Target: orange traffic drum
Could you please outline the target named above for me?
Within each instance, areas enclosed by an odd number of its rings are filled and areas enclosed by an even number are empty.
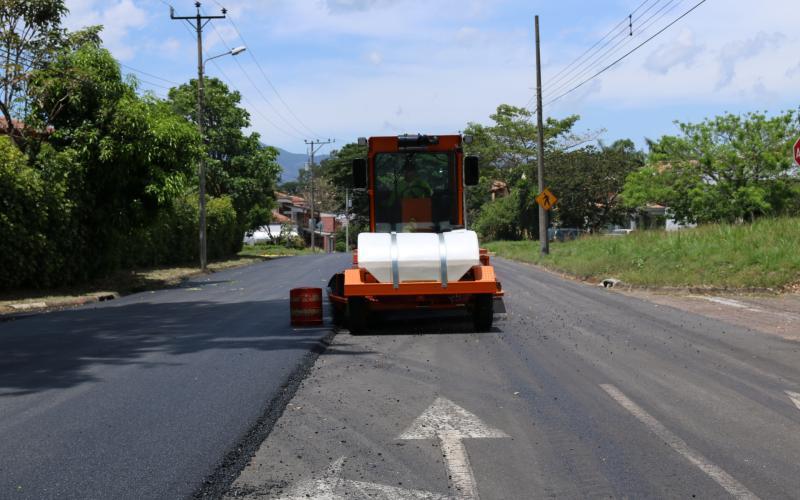
[[[290,290],[290,308],[291,324],[294,326],[308,326],[321,325],[323,321],[322,292],[322,288],[312,288],[304,287]]]

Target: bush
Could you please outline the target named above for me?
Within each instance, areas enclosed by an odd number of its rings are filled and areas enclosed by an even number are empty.
[[[521,237],[519,201],[519,195],[518,191],[513,191],[510,195],[498,199],[484,205],[482,210],[472,225],[474,230],[480,234],[481,238],[489,241],[500,240],[517,240]]]
[[[170,206],[164,207],[158,211],[154,219],[148,224],[134,231],[129,242],[129,259],[126,263],[126,267],[149,267],[165,264],[185,263],[197,260],[199,255],[197,202],[192,203],[188,196],[174,200]]]
[[[241,250],[243,242],[244,227],[237,222],[237,214],[233,206],[231,197],[225,196],[209,199],[206,204],[207,240],[207,253],[209,260],[234,255]]]
[[[174,201],[170,206],[162,208],[151,223],[133,232],[130,242],[129,260],[125,263],[126,267],[147,267],[165,264],[173,264],[193,262],[199,260],[199,240],[198,203],[196,195],[186,195]],[[206,205],[207,243],[207,256],[209,260],[235,255],[241,249],[243,231],[237,222],[237,218],[230,197],[225,196],[220,198],[208,198]]]
[[[0,288],[49,286],[74,279],[81,274],[79,254],[72,252],[71,245],[82,237],[79,231],[72,231],[72,216],[70,203],[65,199],[63,186],[57,182],[45,179],[40,172],[28,165],[28,158],[13,145],[8,137],[0,137],[0,236]],[[69,234],[69,241],[56,237]]]
[[[291,235],[287,237],[285,246],[292,249],[301,250],[306,248],[306,242],[301,236],[297,235]]]

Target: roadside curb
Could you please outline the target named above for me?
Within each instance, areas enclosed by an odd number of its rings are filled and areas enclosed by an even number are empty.
[[[255,261],[237,266],[220,269],[208,269],[204,271],[197,271],[182,276],[174,282],[139,286],[135,286],[122,293],[114,291],[106,291],[94,292],[80,296],[66,299],[50,301],[38,301],[34,299],[0,306],[0,323],[34,315],[59,310],[118,299],[123,296],[138,293],[179,287],[186,281],[218,272],[244,267],[276,259],[284,256],[265,257],[261,256],[250,256]]]
[[[120,294],[116,292],[100,292],[65,300],[47,301],[37,301],[13,303],[6,306],[0,307],[0,322],[14,319],[24,315],[26,316],[32,314],[65,308],[81,306],[88,304],[115,300],[119,298]]]

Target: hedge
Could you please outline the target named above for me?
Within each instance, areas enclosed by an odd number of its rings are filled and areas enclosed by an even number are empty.
[[[47,177],[47,173],[29,166],[27,157],[14,146],[7,137],[0,137],[0,290],[23,288],[49,288],[68,285],[98,277],[123,268],[148,267],[174,264],[195,263],[198,259],[198,196],[188,194],[152,211],[138,226],[127,232],[118,231],[101,249],[100,244],[85,235],[94,233],[80,219],[63,183]],[[244,229],[240,227],[230,196],[207,199],[208,259],[217,259],[237,253],[241,248]],[[121,255],[107,259],[106,265],[97,267],[95,259],[110,248]]]

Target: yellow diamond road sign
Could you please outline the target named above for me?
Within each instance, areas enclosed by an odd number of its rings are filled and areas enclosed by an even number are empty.
[[[545,188],[542,192],[535,197],[535,201],[544,209],[548,211],[551,210],[557,201],[556,197],[549,189]]]

